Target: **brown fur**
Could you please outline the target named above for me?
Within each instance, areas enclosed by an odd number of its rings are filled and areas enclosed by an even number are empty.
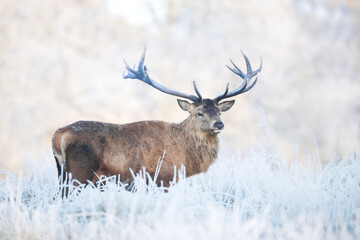
[[[53,137],[53,149],[60,175],[60,166],[63,165],[66,172],[72,173],[72,177],[85,184],[89,180],[95,183],[100,175],[109,176],[120,174],[121,182],[130,182],[132,178],[129,168],[136,172],[145,167],[147,172],[153,177],[155,173],[159,158],[166,152],[158,178],[158,184],[162,179],[166,187],[173,178],[174,166],[180,168],[183,164],[186,168],[186,177],[202,172],[206,172],[209,167],[217,158],[218,146],[218,129],[214,129],[214,123],[221,121],[219,115],[222,108],[212,101],[205,99],[201,105],[190,104],[184,101],[181,108],[190,112],[190,116],[179,124],[168,123],[161,121],[145,121],[119,125],[107,123],[90,121],[79,121],[59,129],[55,133]],[[196,116],[200,110],[206,116],[200,117]]]

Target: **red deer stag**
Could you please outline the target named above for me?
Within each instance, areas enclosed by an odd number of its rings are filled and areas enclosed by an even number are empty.
[[[218,151],[218,133],[225,128],[220,116],[221,112],[229,110],[233,105],[235,100],[220,102],[224,99],[229,98],[248,91],[256,84],[258,74],[262,68],[262,60],[259,68],[253,71],[247,57],[242,53],[246,63],[247,73],[244,73],[230,60],[234,68],[227,66],[231,71],[243,79],[242,85],[230,92],[228,83],[224,93],[213,99],[203,99],[194,81],[193,85],[197,96],[179,92],[168,88],[151,79],[144,64],[145,54],[145,49],[137,67],[131,68],[124,60],[128,73],[122,76],[126,79],[137,79],[167,94],[190,100],[191,102],[178,99],[177,102],[182,110],[189,112],[189,116],[179,124],[160,121],[144,121],[125,124],[115,124],[91,121],[79,121],[57,130],[53,136],[52,143],[59,176],[61,175],[62,167],[65,172],[71,173],[73,178],[82,183],[87,183],[87,181],[97,182],[100,176],[120,175],[121,182],[129,182],[133,179],[130,170],[137,172],[143,168],[153,177],[157,167],[158,159],[166,152],[158,177],[158,183],[162,180],[166,187],[173,178],[174,166],[179,167],[183,164],[186,168],[186,177],[207,171],[208,167],[216,160]],[[254,75],[256,80],[249,84]]]

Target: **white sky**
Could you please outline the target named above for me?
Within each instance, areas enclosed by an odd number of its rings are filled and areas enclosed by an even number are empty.
[[[153,8],[153,14],[151,11],[145,0],[106,0],[106,5],[109,12],[111,14],[122,17],[126,19],[131,23],[135,25],[152,25],[155,17],[159,21],[163,21],[165,17],[165,5],[167,1],[163,0],[152,0],[151,5]]]

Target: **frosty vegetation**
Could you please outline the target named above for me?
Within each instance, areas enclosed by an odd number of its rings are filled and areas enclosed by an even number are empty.
[[[104,179],[106,185],[99,182],[97,188],[91,185],[73,188],[79,192],[63,200],[60,195],[55,169],[48,166],[29,164],[32,174],[25,178],[21,174],[1,173],[5,178],[0,183],[0,239],[190,239],[358,239],[360,235],[360,157],[358,153],[343,159],[334,159],[322,168],[318,160],[310,159],[306,165],[300,165],[295,161],[290,164],[286,163],[267,146],[242,154],[230,154],[222,152],[218,160],[207,173],[184,179],[184,169],[177,169],[179,181],[167,189],[155,185],[149,175],[144,172],[138,173],[131,191],[127,191],[121,183],[114,182],[112,178]]]

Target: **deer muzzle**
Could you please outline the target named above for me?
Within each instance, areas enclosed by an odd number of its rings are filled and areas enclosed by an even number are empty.
[[[224,129],[224,125],[223,122],[219,121],[218,121],[214,123],[214,129],[217,130],[223,130]]]

